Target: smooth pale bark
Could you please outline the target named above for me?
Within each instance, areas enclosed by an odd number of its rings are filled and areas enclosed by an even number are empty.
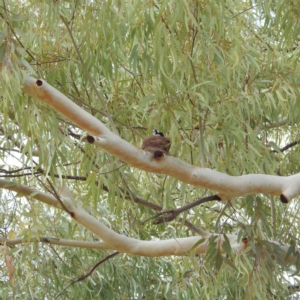
[[[71,193],[67,187],[63,187],[60,193],[63,201],[75,220],[100,238],[103,242],[95,242],[68,240],[64,239],[41,237],[37,238],[33,237],[29,240],[25,240],[21,238],[11,239],[0,238],[0,243],[5,243],[9,246],[31,242],[40,242],[63,246],[75,247],[106,250],[115,250],[124,253],[141,256],[155,257],[175,255],[180,256],[187,256],[191,254],[191,249],[199,240],[204,239],[204,241],[193,250],[193,253],[198,254],[206,253],[208,246],[208,240],[213,235],[205,231],[200,231],[201,236],[195,236],[183,238],[177,238],[165,240],[160,240],[144,241],[124,236],[117,233],[107,227],[80,207],[74,204],[71,198]],[[49,194],[41,192],[33,188],[20,184],[6,180],[0,179],[0,188],[13,191],[55,207],[61,208],[59,201],[53,196]],[[247,240],[238,241],[237,235],[231,234],[227,234],[233,253],[240,253],[249,248]],[[285,257],[290,245],[280,244],[275,241],[270,241],[277,245],[282,250],[281,257],[288,263],[295,257],[291,254],[287,260]],[[224,240],[223,235],[218,235],[217,246],[223,254],[222,244]]]
[[[289,201],[300,194],[300,174],[284,177],[260,174],[252,174],[240,176],[231,176],[209,169],[196,167],[186,163],[172,156],[166,156],[161,160],[158,161],[153,159],[152,154],[132,145],[109,130],[102,122],[85,111],[60,92],[43,80],[33,78],[28,76],[25,81],[23,89],[26,93],[35,98],[48,104],[78,126],[94,137],[94,144],[102,148],[111,154],[134,167],[138,168],[145,171],[169,175],[183,182],[208,189],[217,191],[217,195],[223,200],[227,200],[235,197],[258,193],[269,194],[277,196],[281,196],[281,200],[285,202]]]
[[[29,239],[18,238],[10,239],[0,238],[0,243],[2,244],[6,243],[7,246],[13,246],[21,244],[31,243],[34,242],[39,242],[54,245],[70,247],[82,248],[89,249],[110,250],[114,250],[111,246],[104,242],[95,242],[81,241],[64,239],[47,237],[42,237],[34,238],[36,237],[32,237],[28,240]]]
[[[103,240],[106,244],[106,249],[114,249],[120,252],[136,255],[154,257],[161,256],[176,255],[180,256],[185,255],[189,255],[191,248],[203,237],[197,236],[164,240],[143,241],[118,234],[90,215],[80,207],[74,204],[70,197],[62,197],[62,200],[74,219],[79,223]],[[53,196],[24,185],[0,179],[0,188],[2,188],[20,193],[25,196],[38,200],[49,205],[61,208],[59,201]],[[242,242],[237,243],[237,236],[233,235],[228,235],[231,246],[234,252],[238,252],[243,250],[245,246]],[[207,252],[208,240],[209,236],[205,236],[205,241],[193,250],[198,254]],[[222,252],[222,237],[220,236],[219,246]]]

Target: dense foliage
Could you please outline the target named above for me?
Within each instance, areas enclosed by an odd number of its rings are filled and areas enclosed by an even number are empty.
[[[102,264],[86,279],[69,287],[59,298],[98,299],[262,299],[281,298],[289,294],[290,276],[300,268],[294,261],[290,267],[278,259],[278,251],[270,240],[291,245],[290,252],[296,251],[299,226],[298,210],[298,199],[283,205],[278,198],[263,194],[234,199],[227,203],[209,203],[189,211],[170,223],[159,225],[141,222],[154,215],[157,211],[134,202],[128,192],[165,209],[181,206],[214,192],[187,185],[167,176],[148,173],[136,169],[85,142],[85,133],[46,105],[32,99],[21,91],[25,73],[44,79],[113,130],[112,119],[120,136],[137,147],[156,127],[172,140],[171,154],[194,165],[210,168],[232,175],[261,173],[285,176],[298,173],[300,169],[298,142],[299,138],[300,88],[299,58],[300,6],[296,0],[234,1],[190,0],[136,1],[89,1],[3,0],[0,7],[1,112],[0,141],[0,176],[50,193],[57,179],[62,177],[71,189],[76,201],[91,214],[119,233],[144,240],[189,236],[193,234],[184,224],[185,218],[206,231],[224,234],[232,233],[249,238],[251,247],[245,254],[224,257],[215,249],[216,242],[212,238],[207,254],[198,256],[154,258],[136,257],[120,254]],[[57,246],[33,242],[10,248],[16,270],[13,282],[9,280],[3,259],[0,275],[0,299],[52,299],[72,280],[77,278],[110,252]],[[10,239],[20,237],[27,239],[43,236],[95,242],[96,237],[73,221],[66,213],[4,189],[1,194],[0,217],[1,236]]]

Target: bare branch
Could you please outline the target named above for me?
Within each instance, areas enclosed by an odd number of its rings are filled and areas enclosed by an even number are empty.
[[[299,143],[299,141],[295,141],[293,142],[292,142],[281,148],[280,149],[281,152],[283,152],[295,146]],[[278,153],[280,151],[278,151],[274,149],[271,151],[274,152]]]
[[[172,210],[163,211],[154,217],[158,217],[157,221],[154,222],[154,224],[159,224],[163,223],[168,222],[176,218],[179,214],[192,208],[198,205],[215,200],[220,201],[220,198],[216,195],[212,195],[214,196],[210,196],[203,198],[198,199],[195,201],[179,208]],[[167,214],[167,216],[165,217],[163,216]]]

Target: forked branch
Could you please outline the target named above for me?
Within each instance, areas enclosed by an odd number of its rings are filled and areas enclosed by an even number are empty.
[[[64,95],[44,81],[38,78],[38,80],[28,76],[24,84],[23,90],[33,97],[48,104],[67,118],[94,137],[93,144],[102,148],[106,151],[118,158],[134,167],[150,172],[169,175],[183,182],[208,189],[217,191],[217,195],[222,201],[241,196],[245,196],[251,194],[261,193],[279,196],[282,202],[286,203],[300,194],[300,173],[288,177],[259,174],[251,174],[239,176],[230,176],[210,169],[195,167],[176,158],[171,156],[165,156],[159,161],[153,159],[152,154],[132,145],[112,132],[99,120],[81,108]]]

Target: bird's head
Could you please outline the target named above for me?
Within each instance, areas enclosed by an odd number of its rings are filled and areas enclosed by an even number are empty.
[[[156,129],[153,130],[153,135],[156,136],[160,136],[164,137],[164,134]]]

